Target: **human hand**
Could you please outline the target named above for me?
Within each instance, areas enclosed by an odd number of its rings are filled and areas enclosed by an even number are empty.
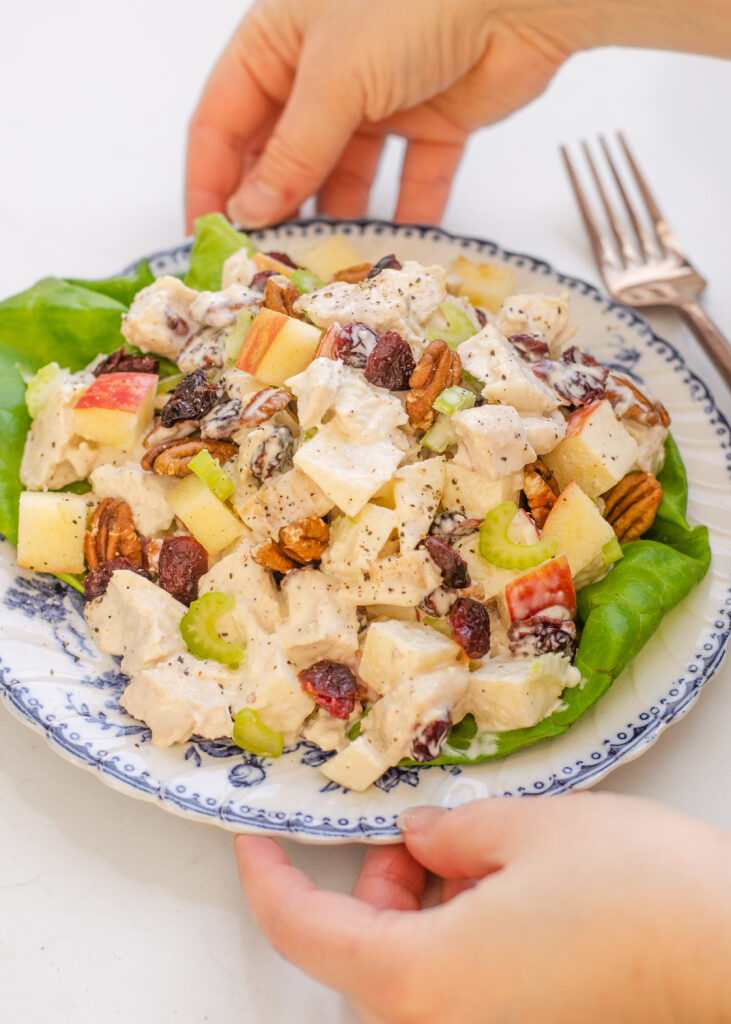
[[[406,817],[403,826],[404,845],[371,848],[351,897],[319,890],[291,864],[273,839],[237,836],[236,851],[241,879],[256,919],[277,950],[312,976],[350,996],[368,1021],[382,1024],[552,1022],[584,1024],[592,1019],[610,1022],[722,1021],[731,1019],[731,1001],[726,973],[731,957],[731,838],[715,829],[649,801],[606,795],[574,794],[544,800],[495,798],[453,809],[417,808]],[[420,910],[426,869],[443,878],[442,905]]]
[[[263,0],[245,17],[211,75],[190,125],[187,172],[187,228],[199,214],[228,208],[231,218],[251,228],[283,218],[319,189],[319,210],[338,217],[363,215],[386,135],[393,132],[408,139],[396,216],[397,220],[439,221],[468,133],[500,119],[538,95],[570,52],[593,41],[592,17],[583,12],[572,25],[565,11],[579,0],[532,0],[497,4],[493,0]]]

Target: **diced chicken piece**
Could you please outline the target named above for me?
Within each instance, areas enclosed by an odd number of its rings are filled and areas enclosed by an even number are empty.
[[[388,440],[377,440],[370,442],[355,440],[333,421],[321,428],[314,437],[300,445],[294,455],[294,464],[315,482],[322,492],[348,516],[355,516],[386,481],[390,480],[402,459],[402,451]]]
[[[580,673],[567,659],[557,654],[549,654],[533,659],[517,659],[513,657],[497,657],[488,659],[470,675],[469,707],[479,727],[497,732],[514,729],[530,727],[541,721],[556,708],[557,702],[564,689],[576,685],[580,680]]]
[[[186,650],[180,631],[180,621],[188,609],[156,584],[131,571],[119,570],[113,573],[105,593],[86,605],[84,615],[93,639],[100,651],[122,657],[121,670],[129,676]]]
[[[374,704],[369,714],[363,721],[363,734],[375,744],[384,754],[388,765],[395,765],[404,757],[408,757],[417,731],[431,722],[442,718],[449,713],[453,722],[461,721],[467,710],[467,699],[470,683],[470,675],[467,666],[463,664],[445,666],[401,683]]]
[[[646,425],[634,420],[624,418],[619,421],[625,429],[636,442],[638,447],[636,466],[639,470],[657,475],[663,466],[665,454],[664,443],[668,433],[668,429],[659,424],[651,426]]]
[[[498,567],[484,559],[479,552],[479,533],[473,533],[457,540],[454,547],[467,564],[468,572],[472,582],[483,587],[485,592],[485,600],[502,595],[506,585],[519,577],[524,570],[511,570]],[[514,543],[533,544],[540,540],[534,521],[522,510],[518,510],[508,527],[507,533],[508,539]]]
[[[300,427],[305,430],[320,426],[323,418],[330,409],[344,378],[345,366],[341,361],[323,357],[318,357],[303,371],[285,381],[285,385],[297,399],[297,410]]]
[[[384,773],[390,765],[385,754],[365,736],[359,736],[336,755],[320,766],[320,770],[325,777],[339,785],[356,792],[363,792]]]
[[[558,296],[550,296],[541,294],[515,295],[507,297],[496,317],[495,326],[507,337],[519,334],[528,334],[542,339],[548,344],[551,358],[557,359],[566,343],[576,333],[576,327],[568,322],[570,294],[564,289]]]
[[[174,477],[161,476],[144,471],[139,463],[126,462],[119,466],[108,464],[97,467],[91,473],[89,479],[92,486],[94,496],[99,499],[112,498],[124,500],[129,504],[137,530],[144,536],[149,536],[166,531],[173,522],[174,514],[167,501],[167,494],[177,481]]]
[[[249,286],[254,275],[258,272],[258,268],[250,256],[247,247],[243,246],[225,260],[222,269],[222,288],[226,289],[233,285]]]
[[[543,456],[544,462],[556,477],[559,486],[563,489],[573,480],[592,498],[607,491],[626,475],[638,460],[638,445],[616,417],[609,401],[603,400],[590,406],[585,407],[572,414],[567,422],[566,436],[553,450]]]
[[[376,562],[382,550],[396,526],[396,517],[393,510],[368,503],[353,520],[345,516],[337,517],[331,526],[330,544],[324,553],[321,562],[322,570],[339,578],[347,579],[359,576]]]
[[[257,290],[234,283],[220,291],[206,291],[198,293],[197,298],[191,303],[190,310],[195,320],[204,325],[219,329],[229,329],[233,327],[240,312],[245,308],[257,313],[262,301],[262,293]]]
[[[537,415],[533,416],[522,415],[522,420],[528,442],[538,456],[542,455],[552,450],[562,440],[566,433],[566,423],[559,412],[550,417]]]
[[[152,352],[176,362],[184,346],[192,334],[200,326],[195,320],[189,307],[200,293],[187,287],[174,276],[162,276],[136,294],[128,312],[122,316],[121,332],[129,343],[137,346],[143,352]]]
[[[85,372],[72,375],[66,371],[61,371],[58,376],[58,385],[50,394],[41,410],[34,419],[27,437],[20,469],[20,478],[25,488],[33,490],[58,489],[72,482],[86,478],[96,462],[99,447],[84,440],[75,433],[73,410],[76,402],[94,380],[93,375]]]
[[[427,534],[440,502],[444,488],[445,470],[445,459],[437,457],[428,459],[399,469],[394,478],[394,500],[401,553],[414,549]]]
[[[232,367],[225,370],[220,379],[219,383],[223,390],[225,397],[229,399],[239,399],[244,403],[256,393],[267,386],[247,372]]]
[[[225,359],[225,334],[221,329],[207,326],[201,328],[192,334],[180,352],[177,358],[178,368],[187,375],[197,369],[219,368],[223,367]]]
[[[317,484],[302,470],[295,468],[264,485],[244,508],[240,509],[242,521],[260,536],[269,535],[276,539],[281,528],[296,520],[310,516],[325,516],[333,507],[334,502],[327,497]]]
[[[383,604],[401,606],[415,606],[428,594],[442,584],[441,572],[425,550],[419,549],[402,554],[390,556],[375,563],[358,579],[347,583],[346,588],[351,600],[358,605]]]
[[[483,519],[488,512],[497,505],[505,501],[517,501],[523,482],[524,475],[522,470],[504,477],[496,481],[487,480],[484,476],[451,460],[445,467],[445,484],[442,503],[445,510],[462,510],[468,518]]]
[[[361,678],[380,695],[386,694],[405,681],[450,664],[455,664],[461,649],[447,637],[433,629],[417,623],[394,621],[373,621],[367,631],[358,672]]]
[[[211,592],[221,592],[231,595],[237,603],[250,607],[262,627],[271,632],[282,617],[279,595],[269,572],[257,564],[251,556],[249,539],[244,539],[238,543],[234,549],[218,561],[199,581],[199,594]]]
[[[287,573],[281,587],[287,606],[286,616],[276,631],[277,639],[291,661],[300,668],[308,666],[323,658],[344,663],[351,662],[358,648],[358,620],[355,606],[347,597],[345,590],[337,581],[314,569],[305,568]]]
[[[134,717],[146,723],[151,728],[153,745],[162,748],[187,740],[193,735],[211,739],[231,736],[232,724],[229,706],[222,691],[222,681],[233,675],[232,671],[214,661],[198,659],[188,652],[168,659],[150,668],[144,668],[136,673],[120,698],[120,704]]]
[[[348,719],[340,719],[333,716],[324,707],[318,707],[302,729],[302,736],[310,742],[315,744],[324,751],[340,751],[348,745],[347,733],[361,713],[361,707],[358,703],[355,710]]]
[[[459,354],[464,368],[485,385],[481,393],[490,402],[506,404],[529,414],[551,412],[557,409],[561,400],[556,391],[539,379],[506,338],[494,325],[488,324],[477,334],[459,346]]]
[[[535,460],[537,454],[528,442],[523,422],[517,411],[510,406],[484,405],[453,414],[452,421],[459,443],[454,462],[470,469],[493,481],[521,471],[525,465]]]
[[[413,261],[406,261],[400,270],[386,269],[374,277],[355,284],[333,282],[311,293],[301,296],[296,305],[296,310],[307,314],[318,327],[326,328],[336,321],[343,325],[355,322],[365,322],[381,334],[393,329],[415,348],[415,355],[419,356],[424,348],[422,327],[446,297],[446,270],[440,266],[424,266]]]

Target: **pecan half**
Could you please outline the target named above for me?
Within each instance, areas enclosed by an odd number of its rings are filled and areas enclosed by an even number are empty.
[[[364,262],[360,264],[355,265],[342,269],[333,275],[332,281],[336,281],[354,284],[366,279],[373,268],[373,263]]]
[[[293,309],[294,304],[300,296],[299,289],[289,280],[285,285],[275,276],[267,279],[262,304],[261,306],[294,318],[296,314]]]
[[[297,563],[286,556],[276,542],[272,540],[267,540],[251,548],[251,556],[254,561],[265,569],[281,573],[285,573],[297,567]]]
[[[615,372],[610,372],[606,385],[605,396],[610,402],[616,414],[620,418],[630,419],[649,426],[661,425],[666,428],[670,423],[670,418],[664,406],[658,401],[654,401],[626,376]]]
[[[406,409],[410,424],[417,429],[427,431],[436,418],[436,413],[432,406],[434,401],[443,389],[459,383],[462,371],[461,361],[457,353],[451,350],[446,341],[439,339],[430,343],[410,377],[409,382],[410,391],[406,399]]]
[[[286,556],[299,563],[303,564],[320,558],[328,545],[330,537],[330,529],[328,524],[318,516],[309,516],[294,521],[286,526],[281,528],[278,535],[279,547]]]
[[[232,441],[195,438],[168,441],[149,449],[141,459],[142,468],[158,475],[187,475],[190,471],[188,467],[191,460],[197,453],[204,449],[222,464],[235,456],[239,447]]]
[[[542,528],[560,493],[560,489],[553,474],[542,461],[539,459],[525,467],[523,489],[533,518],[538,528]]]
[[[653,474],[642,472],[636,472],[627,475],[604,495],[604,517],[612,526],[620,542],[635,540],[642,536],[652,524],[663,495],[662,487]]]
[[[109,562],[119,557],[127,559],[133,566],[142,566],[143,561],[141,539],[135,527],[130,506],[124,500],[106,498],[99,502],[90,519],[84,541],[84,554],[89,568],[94,569],[102,563]]]
[[[291,394],[283,388],[269,387],[258,392],[252,396],[242,410],[240,418],[242,426],[249,428],[257,426],[269,419],[275,413],[285,408],[292,398]]]

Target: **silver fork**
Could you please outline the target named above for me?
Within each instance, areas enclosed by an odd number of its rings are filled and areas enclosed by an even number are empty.
[[[599,142],[625,208],[633,233],[625,229],[608,197],[587,144],[583,142],[582,147],[611,228],[613,240],[601,230],[584,193],[565,147],[560,148],[601,275],[611,295],[617,300],[631,307],[666,306],[678,309],[684,316],[727,384],[731,387],[731,345],[697,302],[707,282],[691,264],[660,210],[622,134],[618,132],[618,137],[655,231],[648,230],[636,213],[605,139],[600,137]]]

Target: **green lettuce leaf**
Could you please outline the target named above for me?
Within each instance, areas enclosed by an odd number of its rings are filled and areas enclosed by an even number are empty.
[[[221,213],[211,213],[196,219],[194,227],[194,239],[190,259],[190,266],[183,282],[189,287],[199,290],[219,290],[221,286],[221,275],[223,264],[227,258],[245,246],[250,255],[256,251],[254,245],[245,233],[236,230]]]
[[[104,295],[121,303],[128,308],[132,301],[138,291],[151,284],[155,278],[146,259],[142,259],[136,266],[131,274],[98,280],[67,279],[69,283]]]
[[[562,734],[605,693],[614,680],[645,645],[667,614],[699,584],[709,568],[711,555],[706,526],[690,527],[685,518],[687,502],[687,479],[681,456],[672,437],[667,437],[665,465],[659,477],[665,495],[648,538],[623,545],[624,556],[604,579],[581,590],[577,597],[577,617],[581,635],[575,662],[584,680],[583,685],[567,689],[562,696],[562,708],[532,727],[481,735],[470,714],[453,729],[440,757],[430,764],[474,763],[504,757],[536,742]]]

